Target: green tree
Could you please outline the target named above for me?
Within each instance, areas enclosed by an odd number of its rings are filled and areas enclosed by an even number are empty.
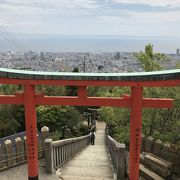
[[[101,118],[102,119],[106,122],[109,129],[109,134],[118,141],[126,144],[128,148],[129,140],[129,123],[130,115],[129,110],[125,108],[113,107],[102,107],[99,111]],[[129,94],[130,93],[130,89],[125,87],[121,87],[107,88],[107,87],[102,90],[104,91],[100,91],[101,95],[101,96],[116,97],[121,97],[125,94]]]
[[[1,113],[0,120],[0,136],[2,137],[25,130],[24,116],[24,110],[23,106],[17,105],[0,105],[0,115]],[[12,95],[13,94],[17,93],[21,93],[23,89],[21,86],[22,85],[0,85],[0,94]]]
[[[143,67],[143,70],[146,71],[155,71],[162,70],[162,66],[159,64],[160,62],[169,60],[169,58],[164,54],[158,53],[154,53],[153,50],[153,45],[151,44],[149,44],[145,46],[145,52],[136,53],[137,60],[140,62]]]
[[[82,125],[82,121],[84,118],[79,112],[78,110],[72,107],[52,106],[38,106],[37,109],[38,128],[40,129],[43,125],[49,126],[50,130],[53,134],[58,134],[59,137],[63,126],[68,126],[71,130],[74,136],[78,136],[85,132],[86,132],[86,127]],[[24,106],[16,105],[1,105],[0,108],[0,115],[1,113],[0,122],[0,135],[1,137],[16,133],[25,130]],[[60,95],[66,95],[66,91],[65,87],[53,86],[39,86],[37,87],[36,88],[36,92],[39,93],[43,93],[46,95],[51,95],[55,96]],[[8,94],[23,93],[23,89],[21,86],[11,85],[1,85],[0,88],[0,94]]]
[[[180,135],[179,137],[180,127],[180,87],[174,87],[170,88],[144,88],[143,93],[143,97],[162,98],[171,98],[175,99],[174,105],[174,109],[144,109],[143,112],[143,122],[142,120],[143,129],[142,129],[145,134],[149,136],[150,135],[154,137],[154,138],[158,138],[165,142],[176,143],[180,141]],[[127,109],[119,108],[104,107],[100,109],[101,118],[108,124],[109,128],[110,135],[119,141],[128,144],[129,140],[129,112]],[[148,71],[161,70],[162,68],[160,64],[164,61],[168,61],[169,60],[167,56],[163,54],[159,53],[153,53],[153,46],[150,44],[145,47],[145,52],[142,52],[135,54],[142,66],[144,71]],[[91,89],[90,92],[91,93],[95,92],[97,96],[99,94],[106,96],[112,96],[119,97],[125,94],[130,94],[130,90],[127,88],[116,87],[112,88],[106,88],[100,89],[102,88]]]
[[[37,115],[38,127],[48,126],[49,127],[51,132],[58,132],[59,136],[62,136],[62,128],[66,126],[71,130],[73,136],[77,136],[81,133],[79,129],[82,128],[82,123],[84,119],[84,117],[80,114],[78,110],[77,111],[74,107],[64,106],[41,106],[37,107]]]
[[[21,127],[21,125],[17,120],[14,115],[14,112],[12,106],[8,105],[1,105],[0,108],[0,115],[1,113],[0,120],[0,137],[8,136],[8,135],[12,134],[17,133],[19,128]]]
[[[63,86],[43,86],[41,85],[40,87],[40,85],[36,87],[36,89],[37,93],[41,93],[48,96],[65,96],[66,94],[66,88]]]
[[[176,140],[177,135],[180,128],[179,125],[180,117],[180,91],[179,87],[174,87],[176,88],[144,88],[144,97],[164,98],[164,97],[168,98],[172,98],[175,99],[174,108],[172,109],[167,110],[161,109],[145,109],[143,112],[143,130],[146,135],[148,135],[152,136],[156,138],[160,138],[161,140],[171,142],[175,142]],[[154,53],[153,50],[153,46],[150,44],[145,47],[145,53],[143,52],[137,53],[136,57],[137,57],[139,61],[142,65],[144,71],[151,71],[162,70],[160,63],[164,61],[168,61],[170,59],[164,54],[158,53]]]

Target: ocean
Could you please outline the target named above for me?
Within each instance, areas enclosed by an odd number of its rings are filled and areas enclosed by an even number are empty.
[[[113,38],[103,38],[105,37],[99,38],[62,38],[58,38],[52,37],[54,38],[47,38],[38,37],[34,38],[28,39],[25,38],[20,40],[24,43],[28,45],[33,51],[64,52],[118,52],[116,51],[125,52],[132,52],[143,51],[145,46],[146,45],[150,43],[153,44],[155,53],[156,52],[169,53],[176,53],[176,49],[180,47],[180,38]],[[4,40],[0,39],[0,50],[8,50],[12,51],[19,50],[11,43],[7,42]]]

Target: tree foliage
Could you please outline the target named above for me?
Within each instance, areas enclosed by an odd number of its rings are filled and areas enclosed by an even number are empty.
[[[163,61],[167,61],[170,59],[164,54],[158,53],[154,53],[153,50],[153,45],[151,44],[149,44],[145,46],[145,52],[136,53],[137,60],[140,62],[143,67],[143,70],[146,71],[155,71],[162,70],[162,66],[159,64]]]
[[[87,133],[86,130],[87,126],[86,128],[82,123],[83,117],[78,110],[73,107],[53,106],[39,106],[36,108],[37,114],[38,126],[39,130],[44,125],[49,127],[52,134],[56,134],[56,136],[60,137],[62,132],[62,127],[66,126],[67,127],[71,129],[72,133],[72,135],[77,136]],[[23,106],[11,105],[1,105],[0,108],[0,137],[1,137],[13,134],[25,130],[25,125],[24,108]],[[51,96],[66,95],[66,89],[65,87],[53,86],[37,86],[36,89],[36,93],[39,93]],[[11,85],[0,85],[0,94],[7,94],[23,93],[23,89],[21,86]]]
[[[155,138],[158,138],[165,142],[180,143],[180,133],[179,135],[180,129],[180,87],[172,87],[170,88],[144,88],[143,93],[143,97],[166,98],[172,98],[175,100],[173,109],[144,109],[143,112],[142,130],[144,134],[152,136]],[[127,109],[117,108],[111,108],[104,107],[99,111],[102,117],[107,123],[109,127],[109,131],[111,136],[112,136],[120,142],[124,142],[124,143],[128,144],[129,140],[129,112]],[[149,44],[145,48],[145,52],[136,53],[136,57],[141,64],[144,71],[151,71],[162,70],[161,62],[169,60],[167,56],[163,54],[159,53],[153,53],[153,45]],[[127,88],[116,87],[114,88],[104,90],[102,95],[109,96],[109,95],[118,97],[124,94],[130,94],[130,92]],[[98,94],[98,92],[95,93]]]
[[[39,128],[44,126],[48,126],[52,132],[59,132],[61,137],[62,132],[62,128],[66,126],[67,127],[69,128],[74,136],[78,135],[82,132],[79,132],[79,128],[82,128],[82,123],[84,119],[84,117],[80,114],[78,110],[77,111],[74,107],[64,106],[40,106],[38,107],[37,108],[37,116],[38,124]]]
[[[66,88],[63,86],[44,86],[40,85],[42,86],[37,86],[36,89],[37,93],[39,93],[49,96],[61,96],[59,95],[63,96],[66,95]]]
[[[5,105],[1,105],[0,108],[0,115],[1,113],[0,120],[0,137],[6,136],[10,134],[16,133],[18,128],[20,127],[20,123],[18,123],[18,121],[12,116],[14,115],[13,112],[13,108],[10,107],[12,106]]]
[[[0,105],[0,137],[1,137],[5,136],[25,130],[24,115],[24,110],[23,106],[11,105]],[[8,95],[22,92],[22,87],[19,85],[0,85],[0,94],[4,94]]]

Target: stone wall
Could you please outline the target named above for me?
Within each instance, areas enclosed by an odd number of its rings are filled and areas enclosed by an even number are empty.
[[[176,146],[172,144],[164,143],[160,140],[158,139],[156,140],[151,137],[152,136],[146,137],[146,136],[142,134],[142,136],[141,141],[142,139],[141,146],[141,152],[146,152],[151,153],[163,159],[172,163],[173,165],[173,172],[179,176],[180,178],[180,146]]]

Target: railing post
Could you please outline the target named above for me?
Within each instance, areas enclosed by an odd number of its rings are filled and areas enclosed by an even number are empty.
[[[45,146],[45,140],[49,138],[49,128],[47,126],[43,126],[41,129],[42,139],[40,150],[40,151],[39,155],[42,156],[46,155],[45,154],[45,150],[44,152]]]
[[[154,146],[153,154],[157,155],[155,156],[160,156],[162,145],[162,141],[158,139],[158,140],[155,141]]]
[[[3,143],[5,143],[6,154],[7,160],[7,166],[11,166],[13,163],[13,159],[12,161],[13,155],[12,143],[11,140],[7,140]]]
[[[4,156],[3,149],[1,143],[0,145],[0,169],[4,167],[4,162],[3,164]]]
[[[52,145],[53,140],[51,139],[46,139],[45,142],[45,157],[46,171],[48,173],[52,173],[54,168],[53,167],[53,143]]]
[[[152,151],[154,140],[150,135],[149,137],[145,138],[145,152],[147,152],[151,153]]]
[[[146,138],[144,134],[141,133],[141,154],[145,149],[145,138]]]
[[[120,144],[118,147],[118,160],[117,167],[118,165],[117,170],[117,180],[124,180],[125,176],[126,166],[126,159],[125,148],[125,144]]]
[[[26,161],[27,157],[27,151],[26,148],[27,150],[26,145],[27,139],[26,141],[26,136],[24,136],[23,139],[24,152],[24,158]]]
[[[17,163],[22,162],[24,157],[22,156],[24,156],[23,152],[24,154],[24,150],[22,141],[20,137],[18,137],[15,139],[16,147],[16,161]]]
[[[42,139],[42,145],[44,149],[45,144],[45,140],[49,138],[49,128],[47,126],[43,126],[41,129]]]

